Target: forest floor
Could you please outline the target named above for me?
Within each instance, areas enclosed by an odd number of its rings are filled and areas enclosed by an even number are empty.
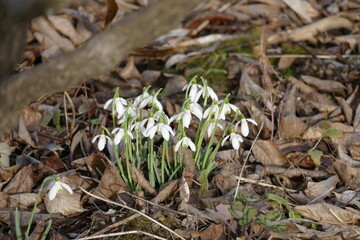
[[[14,239],[16,235],[15,219],[18,211],[21,230],[26,231],[34,204],[38,200],[34,223],[30,229],[32,239],[40,239],[47,225],[51,222],[48,239],[248,239],[360,239],[360,80],[360,18],[360,4],[357,0],[339,1],[288,0],[230,1],[210,0],[191,13],[178,28],[148,45],[135,50],[111,72],[99,78],[89,80],[65,91],[42,97],[22,110],[18,126],[8,131],[0,145],[0,239]],[[199,84],[202,76],[221,99],[228,98],[241,112],[243,117],[253,119],[258,125],[249,123],[249,133],[237,149],[232,142],[220,146],[215,158],[215,168],[205,177],[194,161],[197,156],[185,148],[182,153],[186,163],[178,174],[156,184],[151,183],[147,159],[140,159],[138,166],[131,170],[131,179],[136,186],[131,190],[119,173],[112,145],[108,143],[101,152],[99,143],[91,141],[106,128],[113,130],[111,111],[104,109],[104,104],[113,97],[117,87],[119,96],[130,102],[142,93],[144,87],[151,86],[150,92],[163,89],[158,98],[169,118],[181,112],[185,93],[182,88],[196,76]],[[16,71],[31,69],[63,52],[71,51],[103,28],[108,8],[101,0],[75,0],[70,8],[60,9],[32,21],[23,58]],[[111,24],[147,6],[148,0],[119,0],[117,13]],[[53,179],[46,182],[40,193],[44,179],[55,174],[74,191],[71,195],[65,188],[53,200],[49,200],[49,189],[53,187]],[[204,123],[194,116],[186,133],[192,139]],[[214,143],[206,138],[201,148],[206,150],[206,144],[217,144],[224,136],[219,128],[214,134]],[[155,138],[156,158],[161,159],[164,152],[161,138]],[[126,165],[127,150],[120,145],[120,164]],[[231,126],[235,113],[218,122],[224,126]],[[169,153],[169,166],[176,161],[171,147]],[[175,144],[176,137],[171,137],[168,144]],[[238,135],[241,129],[234,129]]]

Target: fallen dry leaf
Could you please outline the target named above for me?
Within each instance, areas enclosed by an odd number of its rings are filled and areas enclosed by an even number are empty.
[[[278,147],[274,143],[270,141],[258,140],[255,144],[253,148],[253,153],[257,161],[261,162],[264,166],[273,166],[271,165],[279,166],[283,166],[288,165],[288,162],[284,155],[279,151]]]
[[[335,224],[348,223],[353,223],[360,219],[360,214],[357,210],[348,208],[343,209],[339,207],[330,204],[324,203],[317,204],[300,206],[295,206],[294,209],[296,211],[301,215],[306,218],[323,223]],[[341,221],[337,219],[338,217]]]
[[[317,182],[308,182],[305,191],[306,196],[311,200],[318,199],[316,200],[321,200],[328,196],[332,194],[333,190],[335,190],[336,186],[339,181],[338,175],[334,175],[323,181]]]
[[[101,197],[112,199],[114,199],[119,191],[125,191],[127,190],[127,186],[121,177],[118,169],[111,165],[105,168],[105,170],[98,186],[93,190],[93,194],[94,194]]]
[[[131,176],[132,180],[137,183],[147,192],[154,196],[157,194],[157,191],[151,186],[149,182],[145,177],[143,173],[139,170],[132,164],[130,166]]]
[[[9,183],[3,190],[3,192],[10,194],[21,193],[26,193],[31,192],[31,190],[34,184],[33,181],[33,169],[32,165],[27,165],[19,170]]]
[[[0,167],[5,168],[6,168],[10,166],[10,161],[9,157],[11,153],[11,149],[9,145],[5,142],[0,142]]]

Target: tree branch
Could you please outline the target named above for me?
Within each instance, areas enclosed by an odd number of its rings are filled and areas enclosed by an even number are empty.
[[[164,34],[173,28],[177,26],[182,19],[203,0],[161,0],[148,7],[125,18],[120,22],[111,26],[92,38],[81,47],[71,52],[67,53],[39,66],[34,70],[21,73],[11,77],[0,86],[0,114],[1,118],[0,125],[0,134],[3,134],[5,130],[15,123],[18,117],[18,112],[31,101],[39,98],[44,95],[57,91],[63,90],[76,84],[91,78],[95,78],[110,71],[134,48],[145,44]]]

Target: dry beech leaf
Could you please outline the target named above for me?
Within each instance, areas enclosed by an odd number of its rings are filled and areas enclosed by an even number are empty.
[[[92,177],[100,179],[106,168],[106,165],[108,161],[105,154],[103,153],[94,153],[89,156],[88,156],[86,160],[86,164],[91,173]]]
[[[157,192],[150,184],[149,181],[145,178],[143,173],[139,170],[132,164],[131,163],[130,169],[131,173],[131,177],[133,181],[137,183],[147,192],[154,196],[158,193]]]
[[[257,161],[261,162],[264,166],[283,166],[288,165],[288,162],[284,155],[280,152],[278,147],[274,143],[270,141],[258,140],[255,144],[253,148],[253,152]]]
[[[332,80],[324,80],[311,76],[306,75],[302,75],[301,78],[306,84],[320,91],[328,93],[336,93],[341,95],[345,95],[345,92],[346,88],[343,84],[338,81]]]
[[[0,210],[0,222],[5,223],[10,226],[15,223],[14,222],[15,211],[3,210],[4,209]],[[20,226],[22,227],[26,227],[28,226],[31,214],[31,211],[19,211],[20,219]],[[58,214],[44,214],[36,213],[33,219],[34,222],[37,222],[41,220],[48,221],[49,219],[53,219],[61,216]]]
[[[292,114],[289,115],[284,117],[281,121],[280,125],[280,129],[281,137],[284,139],[288,139],[299,138],[302,133],[308,128],[308,125],[304,123],[301,119]]]
[[[335,29],[345,28],[346,29],[351,30],[353,26],[352,22],[345,18],[337,16],[331,16],[329,17],[323,18],[318,21],[290,31],[285,31],[269,36],[267,40],[268,44],[276,44],[280,42],[292,41],[293,42],[306,41],[317,42],[316,36],[321,33],[323,33]]]
[[[34,206],[38,194],[36,193],[20,193],[16,194],[12,194],[11,197],[12,198],[19,202],[19,204],[24,205],[22,206],[27,207]],[[41,198],[38,203],[39,205],[42,201],[42,200]]]
[[[37,32],[39,32],[44,35],[50,38],[56,45],[56,46],[65,51],[70,51],[74,49],[74,45],[73,44],[70,40],[66,38],[61,36],[49,23],[44,17],[38,17],[32,21],[32,29]]]
[[[360,131],[360,102],[356,109],[355,114],[353,126],[356,130],[356,131]]]
[[[98,196],[110,199],[114,199],[119,191],[125,191],[127,190],[127,186],[120,176],[119,172],[114,166],[110,165],[105,170],[98,186],[93,190],[93,194],[97,195]]]
[[[3,192],[10,194],[13,193],[22,193],[31,192],[31,190],[33,186],[33,170],[32,165],[28,165],[20,169],[20,170],[3,190]]]
[[[139,72],[135,65],[134,61],[134,57],[129,57],[127,63],[125,67],[121,70],[120,75],[124,80],[128,81],[132,79],[142,80],[142,76]]]
[[[187,79],[184,77],[180,75],[176,75],[168,79],[164,90],[170,95],[177,93],[182,92],[182,88],[187,84]]]
[[[142,83],[146,86],[152,85],[153,84],[158,80],[161,75],[161,71],[147,70],[146,70],[141,73],[142,75]]]
[[[116,15],[118,11],[118,7],[116,1],[114,0],[106,0],[107,6],[107,11],[105,21],[105,26],[106,26],[113,20]]]
[[[20,114],[21,114],[23,120],[26,127],[37,127],[39,126],[42,119],[42,114],[31,107],[27,107],[29,106],[26,107],[22,109]]]
[[[308,182],[307,187],[305,191],[306,196],[311,200],[317,199],[319,200],[323,199],[333,193],[332,192],[328,190],[335,189],[337,184],[339,181],[339,179],[337,175],[335,175],[323,181],[319,182]]]
[[[63,16],[59,15],[51,15],[46,18],[52,23],[52,24],[56,30],[60,32],[62,35],[67,37],[76,45],[78,45],[85,41],[86,39],[84,36],[80,35],[73,25],[70,21],[69,18],[64,15]]]
[[[342,110],[343,113],[345,117],[347,124],[350,124],[352,120],[353,115],[353,111],[352,109],[345,99],[341,97],[336,97],[336,100],[340,103]]]
[[[322,130],[318,127],[309,127],[303,134],[302,139],[308,140],[317,139],[321,138],[322,136]]]
[[[61,158],[55,155],[53,156],[48,156],[43,159],[45,164],[53,169],[57,172],[62,172],[67,170],[67,168],[65,164]]]
[[[225,233],[225,228],[224,224],[214,224],[214,223],[204,230],[200,232],[200,239],[203,240],[226,240],[227,238],[226,234]]]
[[[269,17],[274,16],[278,16],[280,13],[280,9],[279,7],[274,5],[260,4],[255,4],[243,5],[243,3],[240,3],[233,6],[233,9],[239,12],[244,13],[251,16],[252,17],[256,17],[265,16]]]
[[[227,163],[226,165],[222,166],[222,167],[221,171],[214,176],[213,181],[216,186],[222,193],[224,195],[231,191],[237,185],[237,181],[236,176],[237,176],[239,167],[234,163]]]
[[[312,17],[317,17],[319,14],[319,12],[312,7],[311,4],[306,1],[300,0],[283,0],[290,8],[300,16],[303,21],[303,22],[307,24],[312,22]]]
[[[28,144],[33,147],[35,147],[35,143],[31,137],[26,127],[22,116],[20,114],[19,121],[18,134],[20,138],[21,138]]]
[[[255,96],[260,96],[261,99],[268,109],[272,109],[272,105],[269,100],[268,93],[261,87],[251,80],[251,79],[247,72],[247,69],[243,69],[242,74],[240,80],[240,86],[237,95],[246,95],[253,96],[255,93]]]
[[[9,195],[3,192],[0,192],[0,208],[8,208],[19,207],[19,202],[14,198],[13,198]]]
[[[4,167],[6,168],[10,166],[10,161],[9,157],[11,154],[11,149],[9,145],[5,142],[0,142],[0,167]]]
[[[35,228],[32,232],[29,237],[29,240],[34,240],[41,239],[41,238],[46,227],[45,221],[41,220],[39,221],[37,221],[36,224]]]
[[[281,70],[289,68],[294,62],[297,59],[294,57],[281,57],[278,63],[278,69]]]
[[[165,184],[166,186],[163,187],[160,191],[152,200],[152,202],[154,202],[156,204],[160,203],[166,200],[173,194],[178,190],[180,180],[178,178],[177,180],[173,180]]]
[[[6,181],[10,180],[21,167],[19,165],[15,165],[10,167],[4,168],[0,166],[0,175],[1,179],[5,180]]]
[[[335,224],[348,223],[353,223],[360,219],[360,213],[354,209],[346,208],[348,209],[343,209],[339,207],[330,204],[324,203],[320,203],[318,204],[307,205],[301,206],[294,206],[294,210],[304,217],[314,221],[317,221],[323,223]],[[341,219],[341,221],[338,220],[337,217]]]
[[[337,159],[337,160],[333,162],[335,168],[340,178],[344,183],[344,184],[352,190],[356,190],[356,189],[360,188],[360,167],[352,165],[351,163],[346,160]]]
[[[60,213],[65,216],[71,216],[80,214],[86,210],[82,208],[82,207],[80,199],[81,195],[75,192],[72,193],[74,194],[69,193],[66,189],[63,189],[63,192],[57,193],[56,198],[50,201],[49,197],[47,193],[44,199],[44,201],[47,212],[52,213]],[[46,188],[44,188],[44,190],[48,190],[54,183],[54,181],[50,181]]]

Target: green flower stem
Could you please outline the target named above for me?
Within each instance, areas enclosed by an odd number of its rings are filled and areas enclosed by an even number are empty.
[[[164,184],[165,182],[165,172],[166,162],[168,159],[168,141],[166,140],[164,140],[163,145],[162,157],[161,166],[161,184]]]
[[[46,177],[43,181],[38,192],[34,206],[32,210],[28,225],[27,229],[25,233],[25,237],[28,238],[33,220],[33,218],[34,218],[37,205],[39,203],[41,196],[42,191],[44,186],[47,181],[52,179],[54,180],[58,180],[59,178],[59,177],[55,175],[51,175],[51,176]]]
[[[149,152],[148,163],[149,179],[150,185],[154,187],[155,185],[155,180],[154,167],[155,162],[154,157],[153,145],[154,145],[153,139],[149,139]]]

